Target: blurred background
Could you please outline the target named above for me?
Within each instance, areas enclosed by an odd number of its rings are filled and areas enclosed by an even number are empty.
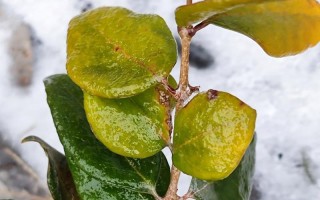
[[[258,135],[256,168],[253,200],[320,200],[320,55],[320,44],[299,55],[283,58],[273,58],[266,55],[258,45],[250,39],[240,34],[211,25],[198,33],[193,39],[191,58],[190,83],[195,86],[200,85],[202,91],[213,89],[229,92],[238,97],[258,111],[256,130]],[[176,27],[174,19],[174,11],[177,6],[184,4],[185,0],[166,0],[158,1],[135,0],[0,0],[0,166],[0,199],[49,199],[46,184],[47,157],[37,143],[20,144],[21,139],[29,135],[39,136],[63,153],[63,149],[58,139],[46,101],[43,80],[47,76],[58,73],[65,73],[66,51],[66,36],[68,23],[72,17],[90,9],[101,6],[122,6],[141,13],[155,13],[161,15],[167,22],[175,37],[177,37]],[[180,194],[186,192],[190,179],[185,175],[181,181]],[[178,79],[179,59],[172,73]]]

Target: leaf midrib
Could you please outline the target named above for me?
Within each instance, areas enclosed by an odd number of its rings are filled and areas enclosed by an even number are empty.
[[[122,54],[129,62],[131,61],[135,63],[138,66],[150,72],[153,76],[157,76],[157,72],[156,74],[152,69],[152,68],[147,65],[142,61],[137,58],[134,57],[126,53],[122,47],[122,46],[111,40],[110,38],[104,37],[104,35],[102,31],[98,29],[94,26],[92,26],[92,23],[87,22],[88,27],[89,26],[98,33],[99,33],[100,37],[104,39],[102,40],[105,40],[105,43],[108,44],[112,45],[115,49],[115,47],[120,47],[120,50],[116,51]]]

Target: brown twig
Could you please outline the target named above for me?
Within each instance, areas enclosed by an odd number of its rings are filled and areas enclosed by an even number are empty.
[[[172,164],[171,171],[171,179],[170,183],[169,188],[163,200],[177,200],[179,198],[177,194],[178,187],[178,183],[181,172],[173,165]]]
[[[188,88],[189,84],[188,78],[189,68],[189,63],[190,45],[192,36],[189,35],[189,29],[187,28],[179,28],[179,33],[181,40],[182,51],[181,52],[181,64],[180,69],[179,90],[180,97],[177,103],[176,107],[176,111],[178,111],[182,108],[185,101],[189,96]]]
[[[189,62],[190,46],[191,38],[193,38],[189,35],[189,31],[188,28],[182,28],[178,30],[181,39],[182,47],[180,73],[180,75],[178,93],[178,98],[176,107],[176,111],[178,111],[182,108],[185,101],[190,95],[189,83],[188,80]],[[170,183],[169,188],[164,198],[164,200],[176,200],[180,198],[177,194],[178,187],[178,183],[181,172],[173,165],[172,164],[171,171],[171,179]]]

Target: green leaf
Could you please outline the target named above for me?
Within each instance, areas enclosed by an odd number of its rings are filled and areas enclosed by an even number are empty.
[[[173,162],[176,167],[185,173],[203,180],[220,180],[225,178],[231,174],[240,162],[253,137],[254,133],[256,115],[256,111],[237,98],[228,93],[212,90],[207,91],[209,92],[197,94],[186,106],[176,113],[173,143]]]
[[[120,99],[107,99],[95,96],[92,96],[87,93],[84,93],[84,105],[88,121],[95,136],[110,150],[122,156],[138,158],[144,158],[152,156],[162,150],[170,141],[171,121],[170,114],[169,96],[159,87],[152,88],[138,95],[132,97]]]
[[[209,18],[216,14],[226,11],[236,6],[241,6],[247,3],[252,3],[256,2],[269,1],[267,0],[215,0],[204,0],[206,1],[202,1],[194,3],[190,5],[184,5],[177,8],[175,12],[175,16],[177,25],[180,27],[188,26],[198,22],[200,22]]]
[[[147,159],[133,159],[120,156],[111,152],[102,144],[96,139],[91,130],[86,118],[83,106],[83,94],[80,88],[74,84],[67,75],[55,75],[48,78],[44,81],[46,86],[47,98],[58,134],[65,151],[66,157],[76,185],[79,196],[83,199],[154,199],[153,195],[157,193],[161,196],[165,194],[169,184],[170,174],[170,169],[165,157],[161,152]]]
[[[91,95],[109,98],[120,98],[132,96],[142,92],[154,86],[167,77],[175,64],[177,57],[177,47],[173,36],[163,19],[156,15],[147,15],[137,14],[124,8],[116,7],[102,7],[82,14],[72,19],[69,25],[67,44],[67,70],[69,75],[74,82]]]
[[[178,25],[188,25],[191,23],[202,21],[220,26],[243,34],[251,38],[259,44],[267,54],[275,57],[279,57],[297,54],[317,44],[320,40],[320,4],[315,0],[283,0],[279,1],[273,0],[232,0],[230,1],[205,1],[192,5],[179,8],[176,12],[176,18]]]
[[[252,141],[236,170],[232,174],[226,178],[220,181],[215,181],[209,182],[201,180],[194,178],[192,179],[191,184],[189,191],[193,193],[194,198],[198,200],[248,200],[250,196],[252,187],[253,179],[255,164],[255,157],[256,135]]]
[[[54,200],[79,200],[79,198],[68,165],[65,156],[49,145],[41,139],[35,136],[28,136],[22,140],[23,143],[31,141],[38,142],[41,146],[45,152],[47,156],[49,161],[48,165],[47,180],[49,189]]]

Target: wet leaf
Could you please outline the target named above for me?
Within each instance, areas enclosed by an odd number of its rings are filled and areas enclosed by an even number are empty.
[[[194,193],[194,198],[198,200],[248,200],[250,196],[253,182],[254,169],[255,165],[255,155],[256,135],[252,141],[241,161],[239,165],[231,175],[224,179],[219,181],[213,181],[209,182],[193,178],[191,182],[190,191]]]
[[[158,152],[167,145],[170,140],[169,133],[170,135],[172,127],[171,116],[171,111],[175,104],[173,97],[168,93],[162,85],[158,85],[157,87],[153,87],[144,92],[132,97],[119,99],[109,99],[93,96],[87,93],[84,93],[84,102],[87,118],[92,129],[96,137],[110,150],[123,156],[138,158],[145,158],[153,155]],[[177,84],[174,78],[170,75],[167,80],[169,87],[176,88]]]
[[[115,154],[110,151],[96,139],[91,130],[86,118],[83,106],[83,94],[80,88],[74,84],[67,75],[56,75],[47,78],[45,81],[48,103],[50,107],[54,122],[61,142],[64,147],[66,157],[76,185],[79,196],[83,199],[154,199],[153,194],[157,192],[160,195],[164,195],[169,185],[170,173],[170,169],[165,157],[161,152],[147,159],[136,159],[128,158]]]
[[[239,164],[253,137],[255,125],[256,111],[237,98],[228,93],[212,90],[207,91],[209,92],[197,94],[186,106],[176,113],[173,141],[173,162],[177,168],[187,174],[203,180],[220,180],[229,176]]]
[[[22,142],[27,142],[31,141],[38,142],[41,146],[45,152],[49,160],[48,165],[47,180],[49,189],[54,200],[77,200],[81,199],[78,196],[69,167],[68,166],[65,156],[49,145],[41,139],[35,136],[30,136],[23,139]]]
[[[201,6],[190,7],[189,10],[185,10],[180,18],[186,17],[189,13],[192,19],[188,19],[185,21],[181,21],[182,24],[188,23],[192,23],[199,20],[205,20],[206,23],[211,23],[243,34],[255,40],[263,49],[268,54],[275,57],[279,57],[297,54],[317,44],[320,39],[320,4],[315,0],[283,0],[279,1],[269,0],[265,1],[253,0],[244,1],[249,3],[239,3],[243,1],[212,2],[208,1],[202,2]],[[221,4],[223,8],[221,10],[219,6],[213,7],[210,17],[210,6],[204,8],[205,4]],[[193,17],[192,11],[198,9],[198,15]],[[235,2],[240,4],[229,6],[227,5],[235,3]],[[176,10],[177,14],[183,11]],[[204,15],[201,15],[201,11],[203,11]]]
[[[163,149],[170,141],[169,134],[171,130],[171,125],[169,97],[159,86],[155,88],[152,88],[138,95],[132,97],[120,99],[107,99],[95,96],[92,96],[86,93],[84,95],[84,102],[87,118],[96,137],[109,149],[116,153],[127,157],[142,158],[150,157]]]
[[[67,71],[72,80],[83,89],[92,95],[108,98],[120,98],[132,96],[142,92],[154,86],[163,79],[168,76],[177,59],[177,51],[176,44],[171,32],[162,18],[156,15],[147,15],[137,14],[123,8],[115,7],[102,7],[82,14],[72,19],[69,25],[67,44]]]

